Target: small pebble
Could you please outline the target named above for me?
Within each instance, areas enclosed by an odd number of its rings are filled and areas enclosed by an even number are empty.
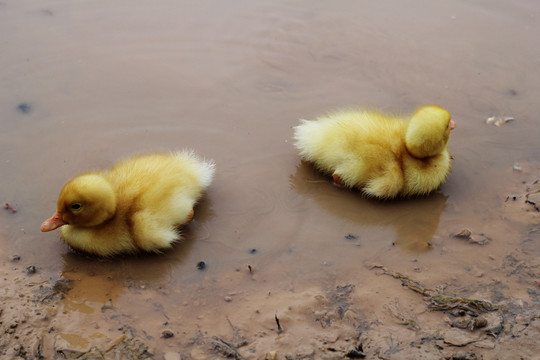
[[[21,259],[20,255],[16,254],[14,254],[10,256],[10,260],[13,261],[19,261]]]
[[[363,352],[355,349],[351,349],[345,356],[348,358],[353,359],[365,358],[366,356],[367,355]]]
[[[203,261],[199,261],[201,262],[198,262],[196,266],[198,270],[204,270],[206,267],[206,263]]]
[[[358,238],[358,237],[354,235],[349,233],[349,235],[348,233],[345,237],[345,239],[350,241],[357,240]]]
[[[174,334],[171,330],[164,330],[161,335],[161,337],[166,338],[171,338],[175,335]]]
[[[30,265],[25,268],[25,269],[28,274],[32,274],[36,273],[36,267],[34,265]]]
[[[256,254],[257,253],[257,249],[254,248],[250,250],[250,254]]]

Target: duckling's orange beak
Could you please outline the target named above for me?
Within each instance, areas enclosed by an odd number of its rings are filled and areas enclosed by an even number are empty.
[[[456,122],[455,121],[451,119],[449,123],[449,127],[451,131],[452,130],[455,129],[456,125]]]
[[[68,224],[63,220],[62,215],[60,212],[56,212],[52,217],[43,222],[41,226],[41,230],[42,232],[46,232],[51,231],[66,224]]]

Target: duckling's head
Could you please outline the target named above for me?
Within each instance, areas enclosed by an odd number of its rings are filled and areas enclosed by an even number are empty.
[[[407,128],[405,139],[406,147],[410,154],[417,158],[425,158],[439,154],[445,149],[450,135],[450,131],[455,128],[456,124],[451,118],[450,112],[438,106],[432,105],[421,107],[412,115]]]
[[[97,174],[83,174],[72,179],[64,185],[60,193],[57,204],[57,212],[49,219],[44,222],[41,226],[41,231],[50,231],[64,225],[71,225],[85,227],[90,227],[99,225],[113,217],[116,210],[116,196],[110,183],[104,178]]]

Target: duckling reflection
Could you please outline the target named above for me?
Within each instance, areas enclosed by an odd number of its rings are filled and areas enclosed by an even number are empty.
[[[358,191],[351,191],[347,189],[342,189],[332,185],[331,178],[325,176],[316,171],[311,164],[303,161],[296,167],[296,173],[290,175],[290,185],[298,194],[310,196],[324,209],[338,217],[344,218],[362,224],[373,226],[390,226],[396,231],[396,238],[394,243],[409,252],[423,252],[431,249],[431,241],[438,227],[440,217],[446,206],[447,196],[437,192],[425,197],[406,199],[382,201],[365,197]]]
[[[195,244],[208,238],[210,233],[204,223],[214,216],[210,201],[207,197],[203,197],[197,205],[197,213],[198,217],[186,226],[182,228],[183,240],[170,249],[160,254],[144,253],[137,255],[121,255],[111,258],[105,258],[69,249],[63,255],[63,277],[68,283],[67,288],[62,292],[65,309],[70,311],[89,314],[107,310],[114,310],[118,299],[124,292],[163,289],[168,289],[173,287],[178,278],[177,273],[182,273],[182,282],[198,281],[201,272],[196,269],[197,259],[193,259],[192,252]]]

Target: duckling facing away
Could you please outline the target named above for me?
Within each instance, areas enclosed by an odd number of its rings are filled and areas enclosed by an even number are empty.
[[[409,117],[392,116],[373,111],[349,110],[333,113],[314,121],[304,120],[294,130],[295,145],[304,159],[312,163],[323,172],[332,174],[335,184],[343,186],[361,188],[366,195],[381,198],[393,198],[399,196],[409,196],[426,194],[436,189],[443,183],[450,170],[450,156],[447,147],[450,132],[456,125],[448,111],[438,106],[422,106]]]
[[[204,191],[211,183],[215,169],[215,163],[201,160],[190,150],[176,153],[144,155],[121,161],[107,171],[86,172],[75,177],[66,183],[60,193],[57,204],[57,212],[41,225],[41,231],[50,231],[59,228],[60,233],[65,242],[75,249],[102,256],[107,256],[123,253],[132,253],[140,251],[155,252],[168,248],[181,237],[177,228],[181,225],[188,223],[194,217],[193,207]]]

